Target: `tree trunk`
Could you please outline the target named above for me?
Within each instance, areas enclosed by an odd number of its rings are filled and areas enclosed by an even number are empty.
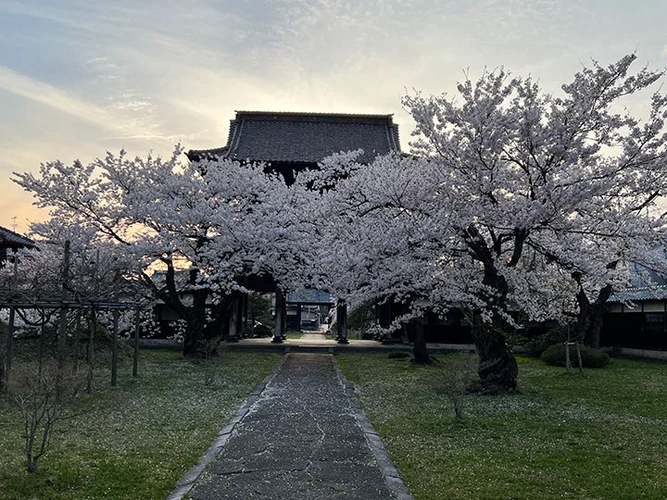
[[[206,317],[206,299],[208,292],[204,290],[193,290],[193,305],[185,309],[186,330],[184,334],[183,353],[184,357],[199,358],[205,358],[211,354],[205,332],[207,324]]]
[[[418,364],[430,364],[432,361],[427,349],[426,344],[423,333],[423,329],[417,335],[414,340],[413,346],[413,350],[414,362]]]
[[[505,320],[494,311],[492,323],[483,322],[478,314],[474,314],[473,329],[473,337],[480,358],[478,372],[480,379],[472,389],[477,392],[488,394],[497,394],[515,390],[517,386],[518,366],[503,330],[507,327]],[[507,311],[507,296],[510,289],[505,278],[496,266],[496,257],[500,255],[500,246],[492,251],[475,225],[471,224],[463,234],[465,240],[471,252],[471,256],[483,264],[484,268],[483,284],[490,288],[493,292],[483,293],[481,297],[486,304],[489,311],[500,310]],[[516,266],[521,256],[524,242],[528,235],[527,231],[519,229],[514,229],[514,247],[511,259],[508,265],[512,267]]]
[[[409,322],[407,326],[413,332],[413,350],[414,362],[417,364],[430,364],[432,360],[428,352],[425,339],[423,319],[414,319]]]
[[[613,291],[611,285],[605,285],[599,292],[595,302],[591,303],[582,288],[577,295],[577,301],[579,305],[579,309],[577,321],[577,336],[578,340],[583,342],[586,346],[597,349],[600,347],[600,337],[604,314],[606,311],[606,304]]]
[[[498,325],[484,323],[479,319],[474,326],[473,335],[479,357],[478,373],[480,380],[472,387],[472,391],[486,394],[498,394],[512,391],[517,388],[518,365],[507,341],[507,337]]]

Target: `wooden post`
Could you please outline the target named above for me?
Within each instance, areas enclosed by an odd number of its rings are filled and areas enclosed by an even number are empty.
[[[15,325],[15,309],[12,307],[10,307],[9,312],[9,321],[7,334],[6,351],[5,369],[4,378],[5,386],[9,381],[12,364],[13,354],[13,340]]]
[[[78,373],[79,365],[79,348],[80,338],[81,322],[82,310],[79,310],[76,320],[76,324],[74,338],[74,371]]]
[[[97,321],[95,307],[91,311],[89,322],[89,334],[87,350],[88,375],[87,380],[86,391],[88,394],[92,393],[93,367],[93,345],[94,339],[96,335],[97,329]]]
[[[9,381],[10,374],[13,357],[13,341],[15,321],[15,309],[10,306],[9,311],[9,322],[6,341],[4,347],[5,351],[4,354],[0,360],[0,388],[6,385]],[[18,261],[17,250],[13,249],[13,262],[14,280],[10,284],[10,296],[13,296],[13,289],[16,283],[18,283]],[[4,340],[0,336],[0,341]]]
[[[337,336],[339,344],[349,344],[347,337],[347,306],[344,300],[340,300],[337,304]]]
[[[241,301],[241,327],[240,334],[241,338],[246,338],[249,336],[248,331],[248,312],[249,308],[248,306],[249,300],[248,293],[243,293]]]
[[[139,348],[140,326],[140,310],[136,308],[135,313],[135,321],[134,344],[133,369],[133,374],[132,376],[136,378],[138,375],[138,358]]]
[[[282,298],[283,311],[281,321],[281,338],[284,340],[288,339],[287,338],[286,334],[287,332],[287,310],[286,297],[283,293]]]
[[[297,328],[297,331],[300,332],[302,331],[301,326],[302,306],[301,304],[297,304],[296,307]]]
[[[237,340],[243,337],[244,325],[245,318],[244,317],[244,302],[245,294],[241,294],[237,300],[237,317],[236,332],[236,336]]]
[[[7,339],[3,337],[5,334],[0,331],[0,390],[4,389],[6,382],[6,357]]]
[[[93,370],[93,356],[94,340],[97,333],[97,319],[95,306],[93,304],[89,318],[89,332],[86,357],[88,366],[88,372],[86,390],[88,394],[92,393]],[[96,255],[95,265],[93,271],[93,283],[95,283],[95,300],[99,300],[99,285],[98,274],[100,258],[100,251],[98,247]]]
[[[41,320],[39,340],[38,347],[38,373],[41,378],[43,361],[44,345],[46,330],[46,316],[45,309],[41,308],[40,320]]]
[[[580,345],[577,341],[576,346],[576,347],[578,359],[580,373],[583,373],[583,365],[581,353]]]
[[[114,309],[113,314],[112,346],[112,355],[111,378],[111,384],[113,387],[117,386],[117,379],[118,357],[118,349],[117,342],[118,334],[119,314],[120,314],[118,309]]]
[[[58,343],[58,360],[59,370],[63,370],[65,362],[66,352],[67,320],[67,309],[65,305],[68,296],[67,287],[67,281],[69,273],[70,249],[70,240],[65,241],[63,265],[62,282],[61,281],[62,290],[61,294],[62,302],[60,308],[59,334]]]
[[[282,292],[279,288],[276,288],[275,295],[275,321],[274,336],[271,342],[274,343],[283,343],[283,319],[285,315],[285,301]]]
[[[231,302],[229,309],[229,313],[228,332],[226,338],[226,342],[238,342],[237,333],[238,329],[239,311],[239,299],[237,298]]]

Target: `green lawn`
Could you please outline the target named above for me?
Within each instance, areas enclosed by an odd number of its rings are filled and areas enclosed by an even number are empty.
[[[415,366],[409,360],[391,359],[381,354],[348,354],[336,356],[347,378],[356,383],[364,410],[380,435],[401,475],[416,499],[606,499],[667,499],[667,364],[616,359],[605,369],[587,370],[582,374],[566,374],[564,369],[547,366],[535,359],[520,359],[520,394],[497,397],[466,396],[463,420],[455,421],[452,404],[443,389],[446,370],[453,357],[441,356],[439,365],[428,367]]]
[[[124,356],[119,372],[119,386],[113,389],[109,384],[109,371],[105,368],[96,371],[93,395],[79,398],[75,403],[77,410],[90,410],[79,417],[60,422],[52,440],[52,451],[41,459],[37,473],[26,473],[19,414],[7,393],[0,395],[0,498],[5,499],[157,499],[164,498],[182,475],[197,461],[248,394],[270,373],[280,359],[278,354],[223,351],[220,357],[205,362],[184,360],[179,353],[163,351],[142,351],[138,379],[131,378],[131,360]]]

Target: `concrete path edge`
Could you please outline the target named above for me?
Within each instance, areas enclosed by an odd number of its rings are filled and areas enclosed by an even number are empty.
[[[285,354],[274,369],[255,389],[244,401],[226,426],[219,432],[215,441],[193,467],[180,478],[175,489],[167,496],[166,500],[182,500],[184,496],[188,494],[205,469],[219,454],[226,444],[234,428],[245,416],[253,405],[255,404],[266,387],[276,375],[284,363],[287,358],[288,354]]]
[[[334,368],[340,381],[343,386],[353,408],[355,418],[363,431],[372,453],[384,478],[386,484],[396,499],[401,500],[415,500],[404,483],[392,462],[382,440],[364,413],[356,394],[355,384],[346,379],[335,358],[332,356]]]

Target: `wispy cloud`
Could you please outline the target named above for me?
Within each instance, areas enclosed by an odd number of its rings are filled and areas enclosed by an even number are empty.
[[[187,149],[222,146],[235,109],[395,113],[406,146],[412,121],[399,106],[405,88],[434,93],[452,90],[466,67],[475,75],[485,67],[503,66],[519,75],[530,73],[553,92],[591,57],[609,63],[639,45],[639,58],[655,63],[667,57],[662,18],[667,17],[667,5],[664,1],[622,2],[564,2],[560,0],[197,0],[186,2],[120,0],[92,2],[88,0],[0,0],[0,150],[0,172],[36,169],[38,159],[101,155],[104,149],[124,147],[133,154],[143,154],[150,149],[167,155],[174,143],[181,140]],[[0,190],[7,182],[0,178]]]
[[[36,80],[4,66],[0,65],[0,89],[21,97],[48,107],[94,126],[105,132],[109,137],[124,138],[147,138],[171,141],[175,137],[168,133],[164,134],[160,133],[160,128],[153,120],[153,103],[137,94],[126,94],[118,96],[109,97],[105,106],[100,106],[82,99],[48,83]]]
[[[32,79],[5,66],[0,65],[0,88],[16,95],[54,108],[61,112],[71,115],[104,128],[114,127],[114,122],[108,112],[99,107],[76,98],[50,84]]]

